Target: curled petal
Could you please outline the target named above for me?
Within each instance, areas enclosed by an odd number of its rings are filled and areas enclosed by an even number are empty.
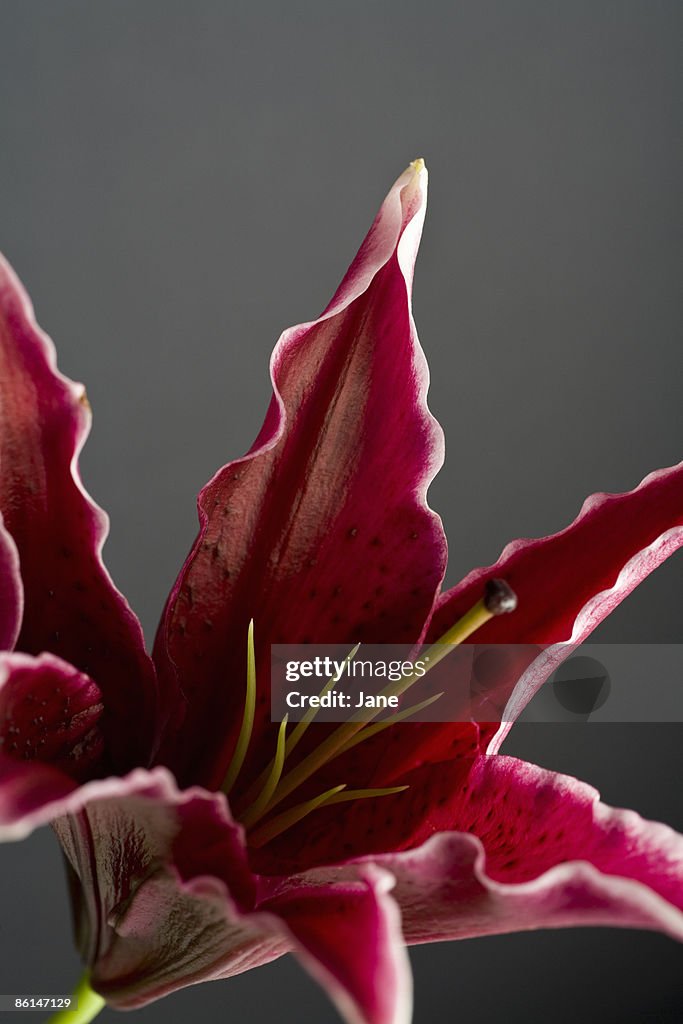
[[[315,887],[313,893],[303,884],[259,879],[250,872],[241,828],[232,821],[224,797],[195,788],[181,793],[165,768],[135,771],[126,778],[87,783],[63,803],[53,825],[62,843],[72,877],[78,942],[94,987],[114,1008],[135,1008],[189,984],[233,976],[294,949],[347,1013],[347,1020],[372,1024],[404,1024],[409,1018],[410,976],[401,938],[398,911],[388,893],[393,881],[387,873],[367,866],[360,881]]]
[[[79,883],[73,890],[80,894],[76,912],[81,950],[95,982],[109,999],[112,991],[149,992],[177,966],[182,975],[183,951],[166,929],[186,911],[169,905],[174,888],[182,898],[206,891],[212,896],[229,885],[231,902],[247,906],[253,901],[253,883],[244,852],[242,829],[231,820],[224,797],[197,789],[179,792],[170,773],[159,767],[150,773],[140,768],[124,777],[88,782],[59,807],[53,808],[53,826]],[[143,894],[144,886],[156,879],[167,896],[154,913],[154,902]],[[157,960],[160,977],[147,967],[152,958]],[[145,941],[137,942],[140,930],[145,932]]]
[[[200,533],[167,604],[155,647],[155,659],[167,685],[176,684],[187,702],[170,728],[161,757],[183,781],[193,778],[211,787],[221,784],[235,743],[235,729],[240,720],[246,674],[245,641],[249,620],[254,617],[259,688],[255,736],[265,733],[268,751],[273,738],[266,703],[270,643],[284,642],[413,642],[419,638],[444,571],[445,543],[440,521],[426,504],[426,487],[443,459],[442,433],[425,406],[428,374],[411,315],[412,274],[426,203],[426,171],[419,161],[395,183],[334,299],[319,319],[284,331],[270,363],[274,394],[263,428],[249,454],[221,469],[199,496]]]
[[[20,631],[23,612],[23,590],[20,573],[19,558],[16,546],[4,526],[0,514],[0,651],[13,649]]]
[[[92,968],[91,985],[114,1007],[120,1009],[138,1008],[181,988],[201,982],[226,979],[272,961],[290,950],[291,944],[264,916],[243,915],[236,907],[227,888],[213,877],[184,882],[172,867],[164,866],[142,884],[126,908],[111,918],[111,945],[101,953]]]
[[[115,1007],[136,1007],[191,983],[230,976],[279,956],[286,948],[282,935],[250,918],[255,896],[255,881],[247,864],[241,828],[232,821],[224,797],[195,788],[181,793],[165,768],[151,771],[137,770],[124,778],[89,782],[53,809],[61,815],[52,823],[63,847],[72,877],[77,936],[81,953],[90,970],[92,985]]]
[[[49,649],[95,679],[104,696],[107,709],[105,728],[113,766],[119,769],[149,759],[153,742],[156,690],[152,665],[146,654],[139,622],[114,586],[102,563],[101,552],[108,528],[107,518],[85,493],[78,472],[78,457],[90,427],[90,410],[83,388],[57,372],[53,344],[37,325],[29,299],[8,264],[0,256],[0,512],[18,550],[26,603],[18,648],[36,654]]]
[[[596,791],[582,783],[505,756],[482,757],[469,779],[453,824],[459,831],[438,834],[418,848],[375,859],[398,879],[394,895],[401,908],[404,934],[409,944],[536,928],[605,925],[654,929],[683,940],[683,838],[665,825],[644,821],[635,812],[615,810],[602,804]]]
[[[634,490],[621,494],[596,494],[587,499],[575,521],[561,532],[541,539],[518,540],[508,545],[495,565],[475,570],[439,599],[429,627],[429,640],[435,640],[473,604],[488,578],[503,577],[518,595],[518,606],[512,614],[496,617],[477,632],[476,642],[542,645],[566,643],[565,651],[534,659],[510,695],[502,723],[487,751],[496,753],[511,724],[561,661],[597,627],[654,569],[683,546],[683,463],[650,474]]]

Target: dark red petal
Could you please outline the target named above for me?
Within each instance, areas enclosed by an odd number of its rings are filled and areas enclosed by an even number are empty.
[[[2,523],[2,517],[0,514],[0,651],[13,649],[19,634],[23,612],[23,588],[21,582],[18,552],[12,539]]]
[[[587,499],[577,519],[565,530],[545,538],[515,541],[506,547],[496,565],[472,571],[463,581],[439,599],[427,635],[433,642],[480,597],[486,580],[502,576],[517,593],[518,605],[512,614],[495,617],[476,633],[476,642],[547,645],[571,640],[573,646],[583,641],[646,576],[683,545],[683,463],[651,474],[635,489],[623,494],[596,494]],[[512,721],[557,665],[539,660],[535,670],[531,670],[512,696],[505,714],[508,723],[500,728],[489,752],[497,750]]]
[[[83,780],[97,770],[103,754],[103,740],[101,728],[102,707],[100,691],[91,679],[51,654],[44,654],[36,658],[18,653],[0,654],[0,750],[7,758],[24,762],[41,762],[61,770],[72,779]]]
[[[427,370],[409,309],[412,274],[425,208],[426,171],[411,167],[394,186],[331,305],[319,320],[284,331],[272,359],[273,400],[259,437],[248,456],[223,468],[199,495],[200,534],[170,597],[155,645],[155,657],[163,677],[176,682],[187,699],[185,721],[172,723],[162,758],[185,780],[219,786],[227,768],[245,697],[247,622],[254,617],[260,702],[255,733],[270,727],[268,707],[269,644],[280,642],[414,642],[419,638],[445,567],[445,543],[439,519],[426,506],[426,487],[442,460],[442,434],[426,408]]]
[[[658,929],[683,941],[683,838],[665,825],[645,821],[632,811],[615,810],[600,803],[597,792],[589,786],[511,758],[494,756],[480,759],[470,777],[468,791],[463,795],[452,826],[474,834],[442,833],[419,848],[374,860],[397,877],[396,899],[401,907],[406,942],[422,942],[544,927],[604,925]]]
[[[153,739],[156,691],[153,668],[144,650],[141,626],[103,567],[101,552],[108,526],[106,517],[84,492],[78,473],[77,459],[90,427],[90,412],[83,388],[57,373],[53,344],[37,326],[29,299],[11,269],[0,256],[0,511],[19,552],[25,596],[25,610],[18,648],[33,654],[49,649],[95,679],[102,692],[108,713],[103,726],[115,768],[122,769],[150,756]]]
[[[260,909],[274,913],[283,923],[303,964],[328,992],[348,1024],[410,1024],[412,1004],[412,982],[408,958],[405,951],[398,911],[390,893],[394,880],[385,872],[367,868],[361,880],[312,886],[306,880],[300,885],[293,884],[286,894],[260,905]]]

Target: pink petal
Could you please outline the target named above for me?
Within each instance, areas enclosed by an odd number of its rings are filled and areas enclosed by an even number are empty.
[[[494,756],[481,758],[470,776],[453,821],[456,832],[437,834],[418,849],[373,859],[397,878],[395,897],[401,907],[404,935],[409,943],[458,938],[534,928],[605,925],[654,929],[683,940],[683,838],[665,825],[644,821],[635,812],[612,809],[600,803],[597,791],[582,783],[508,757]]]
[[[597,494],[588,498],[575,522],[559,533],[541,539],[517,540],[506,547],[496,565],[474,570],[459,584],[440,598],[429,628],[429,640],[435,640],[477,600],[487,579],[503,576],[518,594],[518,607],[512,614],[500,616],[492,620],[476,634],[477,642],[546,645],[568,641],[568,647],[555,658],[540,656],[531,666],[512,693],[504,715],[506,722],[498,729],[488,753],[496,753],[511,724],[560,661],[624,600],[645,577],[683,545],[683,463],[651,474],[635,489],[623,494]]]
[[[172,723],[161,759],[175,768],[180,779],[220,786],[233,748],[244,699],[246,638],[249,619],[254,617],[261,698],[256,733],[267,730],[266,747],[272,750],[272,731],[265,702],[271,642],[414,641],[419,637],[444,571],[445,543],[440,523],[426,504],[426,487],[442,461],[442,434],[426,407],[427,370],[411,316],[410,297],[413,268],[425,210],[426,171],[412,166],[392,188],[345,279],[321,319],[284,331],[270,364],[274,395],[262,430],[249,455],[221,469],[199,496],[200,534],[169,599],[154,652],[163,678],[180,687],[188,700],[184,721]]]
[[[20,631],[23,612],[23,588],[21,582],[18,553],[14,542],[2,523],[2,517],[0,514],[0,651],[13,649]]]
[[[362,880],[327,884],[319,887],[308,885],[293,886],[285,895],[261,904],[260,909],[273,911],[284,925],[303,964],[329,993],[345,1020],[351,1024],[408,1024],[411,1018],[412,998],[412,982],[409,963],[401,933],[400,918],[395,902],[389,894],[394,882],[388,873],[375,869],[365,869]]]
[[[6,526],[18,549],[25,595],[25,610],[18,647],[30,653],[50,650],[97,680],[107,707],[105,729],[114,764],[119,768],[149,757],[153,740],[155,697],[154,671],[145,652],[140,625],[104,568],[100,555],[108,527],[106,516],[85,493],[78,474],[77,459],[90,427],[90,412],[83,387],[60,375],[56,368],[53,344],[36,324],[30,301],[8,264],[0,257],[0,507]]]

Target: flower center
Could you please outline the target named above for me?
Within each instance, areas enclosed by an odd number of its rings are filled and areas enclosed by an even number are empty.
[[[273,815],[275,808],[316,774],[321,768],[353,747],[387,728],[415,715],[440,698],[440,693],[375,722],[371,720],[381,712],[379,707],[374,712],[363,709],[328,734],[318,746],[285,773],[285,765],[316,715],[318,708],[310,708],[287,736],[288,715],[281,720],[274,757],[248,790],[246,796],[246,809],[239,814],[246,831],[250,847],[260,848],[320,807],[338,803],[384,796],[404,791],[408,786],[368,789],[349,789],[342,783]],[[514,611],[517,603],[516,595],[504,580],[493,579],[486,583],[483,597],[434,644],[424,653],[431,669],[494,616]],[[254,643],[254,624],[252,619],[248,629],[247,644],[247,678],[244,714],[234,753],[221,790],[229,796],[241,772],[253,731],[256,702],[256,673]],[[381,691],[385,697],[398,697],[407,692],[420,677],[410,672]],[[330,691],[343,673],[336,673],[323,688],[321,696]],[[352,660],[360,647],[359,643],[347,654],[346,663]]]

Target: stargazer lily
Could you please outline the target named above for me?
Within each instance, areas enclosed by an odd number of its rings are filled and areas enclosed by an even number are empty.
[[[509,724],[392,722],[350,726],[270,724],[268,692],[269,648],[273,643],[457,643],[468,639],[539,645],[584,639],[640,581],[683,544],[683,465],[655,472],[629,493],[593,495],[572,524],[557,535],[509,544],[495,566],[477,570],[442,594],[447,548],[439,517],[427,506],[426,489],[443,461],[443,437],[426,404],[428,374],[410,310],[413,269],[425,212],[427,172],[418,160],[393,185],[347,274],[321,317],[283,332],[271,360],[273,396],[263,427],[248,454],[220,469],[198,496],[199,533],[166,604],[151,659],[145,651],[140,624],[107,573],[100,558],[108,521],[82,488],[76,463],[91,421],[84,389],[58,374],[52,344],[37,326],[28,299],[7,263],[0,266],[0,786],[0,835],[16,840],[49,821],[63,844],[74,895],[77,939],[87,970],[76,1020],[90,1020],[102,1005],[135,1008],[193,982],[230,977],[292,951],[327,990],[348,1022],[399,1024],[411,1018],[411,985],[405,945],[525,929],[596,924],[656,929],[683,938],[683,840],[669,828],[603,805],[590,786],[497,753]],[[532,664],[510,697],[507,720],[522,709],[545,678]]]

